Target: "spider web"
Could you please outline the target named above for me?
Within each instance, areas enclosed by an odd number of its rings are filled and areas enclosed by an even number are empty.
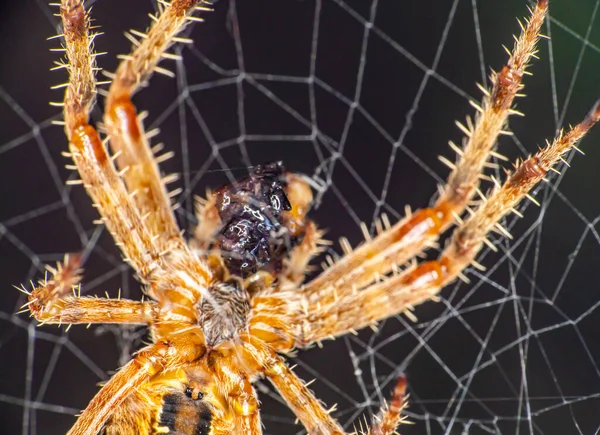
[[[515,17],[526,17],[526,1],[449,0],[400,2],[344,0],[219,1],[205,23],[189,30],[194,44],[178,48],[185,60],[169,65],[177,78],[154,77],[149,88],[136,95],[137,106],[150,111],[148,122],[162,131],[157,139],[178,155],[161,166],[164,171],[182,173],[179,220],[185,230],[194,225],[193,196],[245,174],[250,165],[282,159],[289,170],[313,177],[319,202],[312,216],[333,241],[346,235],[354,246],[361,242],[360,221],[370,222],[383,211],[394,220],[404,215],[404,206],[425,207],[448,172],[436,156],[453,157],[446,141],[462,139],[453,122],[473,112],[467,100],[480,98],[475,82],[486,83],[490,65],[498,70],[506,58],[502,45],[510,46],[518,27]],[[572,168],[535,190],[541,207],[522,204],[524,219],[509,218],[505,223],[514,236],[512,241],[495,236],[498,253],[483,251],[479,258],[488,271],[467,270],[471,284],[455,283],[444,290],[438,303],[429,302],[416,309],[417,323],[399,315],[381,323],[377,331],[367,330],[298,354],[296,373],[306,380],[317,378],[311,387],[327,405],[338,404],[335,415],[350,432],[354,423],[378,410],[400,372],[408,375],[411,425],[400,428],[402,434],[572,433],[591,434],[599,429],[600,362],[597,336],[600,239],[596,227],[600,214],[597,190],[600,132],[595,129],[582,144],[587,157],[575,156]],[[31,0],[0,5],[0,245],[1,271],[0,314],[0,411],[4,434],[64,434],[98,387],[143,342],[144,331],[111,327],[39,328],[24,315],[13,314],[25,300],[11,285],[41,278],[44,264],[60,260],[65,252],[85,252],[84,292],[140,298],[138,286],[104,228],[91,224],[97,216],[82,188],[64,185],[71,176],[60,153],[67,147],[61,129],[50,124],[61,115],[46,102],[61,100],[61,92],[48,90],[64,78],[47,70],[57,56],[47,50],[58,44],[44,39],[56,33],[57,19],[46,2]],[[600,94],[597,73],[600,63],[600,0],[554,0],[545,33],[553,38],[542,43],[532,76],[525,79],[527,97],[517,103],[527,117],[510,120],[514,136],[501,138],[499,149],[512,159],[531,153],[562,126],[580,119]],[[144,29],[156,4],[144,0],[123,2],[103,0],[94,2],[93,16],[106,34],[97,40],[101,66],[112,72],[117,65],[116,55],[130,50],[122,32],[129,28]],[[270,385],[259,383],[266,434],[305,433]]]

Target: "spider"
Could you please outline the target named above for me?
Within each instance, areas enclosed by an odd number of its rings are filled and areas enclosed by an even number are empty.
[[[187,23],[201,20],[193,14],[210,10],[210,4],[197,0],[158,1],[162,8],[147,33],[129,34],[134,46],[113,75],[106,100],[104,121],[112,156],[87,120],[96,95],[95,61],[89,15],[80,0],[60,0],[66,63],[58,65],[70,72],[64,99],[64,126],[75,170],[128,264],[133,268],[150,300],[101,299],[81,296],[76,292],[81,276],[79,256],[69,256],[28,294],[27,309],[39,322],[70,325],[112,323],[148,326],[152,342],[141,349],[97,393],[69,431],[69,435],[177,434],[181,435],[262,434],[258,398],[252,382],[263,376],[273,384],[309,434],[344,434],[342,427],[289,367],[282,355],[371,325],[401,312],[410,317],[413,306],[436,298],[441,289],[462,275],[467,266],[482,267],[474,259],[484,243],[495,249],[485,236],[491,231],[507,232],[499,223],[528,193],[576,144],[600,118],[600,108],[597,104],[580,124],[559,135],[537,154],[517,164],[504,183],[492,178],[495,185],[486,196],[479,189],[479,179],[499,135],[504,134],[509,114],[520,114],[512,108],[530,59],[535,55],[541,27],[547,12],[548,0],[538,0],[500,73],[491,73],[492,89],[483,89],[482,104],[472,103],[477,112],[474,120],[460,126],[466,136],[461,147],[451,144],[458,156],[455,162],[442,158],[452,171],[432,206],[417,211],[392,224],[384,215],[375,224],[378,234],[354,249],[342,238],[344,256],[309,282],[304,278],[311,261],[328,243],[314,222],[306,217],[312,201],[311,189],[301,176],[286,172],[281,164],[273,163],[255,168],[249,177],[222,188],[198,202],[198,225],[188,243],[177,225],[166,186],[174,177],[163,177],[131,98],[137,89],[148,81],[153,72],[166,72],[158,64]],[[373,435],[391,435],[404,418],[406,380],[400,377],[389,402],[366,432]],[[435,244],[441,234],[454,225],[453,233],[437,259],[415,263],[414,258]]]

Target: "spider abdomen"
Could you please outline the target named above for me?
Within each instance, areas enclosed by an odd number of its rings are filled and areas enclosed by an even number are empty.
[[[208,405],[200,400],[194,400],[187,397],[183,394],[174,393],[163,396],[163,405],[160,413],[159,430],[155,434],[184,435],[209,435],[211,427],[212,414]]]

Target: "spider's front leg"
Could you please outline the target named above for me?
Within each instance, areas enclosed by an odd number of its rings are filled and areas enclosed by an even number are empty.
[[[390,435],[397,434],[396,428],[405,420],[401,412],[407,407],[406,384],[406,377],[400,376],[397,381],[393,391],[391,400],[389,405],[382,407],[381,414],[382,414],[379,418],[379,422],[373,425],[368,431],[368,435]]]
[[[302,423],[309,434],[320,435],[343,435],[347,434],[331,414],[331,410],[326,410],[304,382],[296,376],[283,359],[270,345],[251,331],[240,335],[240,341],[244,344],[233,352],[235,356],[235,362],[232,367],[228,368],[226,363],[213,364],[220,379],[220,384],[233,386],[228,393],[228,397],[234,401],[234,407],[240,415],[251,415],[255,405],[254,390],[246,381],[247,377],[236,379],[231,377],[237,367],[243,367],[248,376],[264,375],[274,385],[295,415]],[[390,406],[382,408],[380,422],[374,425],[368,433],[374,435],[392,435],[402,419],[401,412],[405,405],[405,382],[403,378],[397,382]]]
[[[579,140],[600,120],[600,103],[598,103],[581,123],[572,128],[568,133],[559,135],[551,144],[520,164],[516,168],[503,185],[496,181],[496,187],[473,214],[461,225],[456,228],[447,246],[437,260],[425,262],[386,278],[360,291],[335,299],[304,301],[305,311],[294,323],[303,324],[298,328],[299,346],[304,346],[366,327],[388,317],[404,312],[421,303],[436,297],[441,289],[456,279],[464,269],[473,263],[488,234],[504,216],[513,211],[517,205],[537,183],[543,180],[547,172],[562,159],[562,155],[574,147]]]
[[[63,23],[65,47],[69,77],[64,106],[65,128],[72,157],[84,185],[116,243],[124,253],[125,259],[135,270],[142,281],[149,285],[149,294],[165,306],[176,302],[185,312],[181,315],[195,322],[195,307],[212,278],[209,268],[190,252],[178,231],[156,168],[137,118],[128,111],[134,107],[123,103],[109,106],[115,108],[116,126],[115,140],[123,146],[116,157],[109,156],[95,128],[88,123],[88,116],[95,97],[95,65],[89,19],[81,0],[62,0],[60,10]],[[152,47],[151,54],[158,58],[186,19],[197,1],[173,0],[152,27],[150,34],[157,34],[164,45]],[[148,70],[134,70],[138,80],[144,80],[155,68],[143,60],[147,51],[134,59]],[[112,160],[122,156],[129,166],[123,166],[118,173]],[[129,173],[131,178],[126,180],[134,190],[128,191],[122,178]],[[113,94],[117,101],[124,96],[122,88],[122,93]]]
[[[451,142],[452,148],[457,152],[458,158],[455,164],[446,159],[441,159],[453,169],[441,194],[432,207],[419,210],[412,214],[408,213],[406,217],[392,226],[385,218],[376,223],[379,235],[371,239],[365,227],[366,243],[353,250],[347,241],[341,242],[345,256],[315,279],[305,285],[302,292],[324,303],[365,288],[382,276],[392,272],[435,243],[440,235],[455,223],[478,191],[479,179],[483,177],[482,172],[490,156],[502,157],[492,151],[500,134],[509,134],[505,129],[509,115],[520,113],[512,109],[515,98],[523,87],[521,79],[526,72],[529,61],[536,54],[536,44],[540,36],[540,30],[547,13],[548,0],[538,0],[514,45],[506,64],[499,73],[493,73],[491,79],[493,86],[489,91],[481,88],[485,95],[481,104],[471,103],[477,110],[475,120],[467,119],[467,125],[457,124],[466,136],[462,149]]]
[[[147,81],[154,71],[169,73],[158,66],[160,59],[172,56],[165,52],[188,21],[194,19],[190,14],[196,9],[209,10],[197,4],[203,0],[175,0],[170,3],[160,3],[166,8],[146,34],[135,32],[140,38],[138,42],[133,35],[128,35],[131,40],[135,42],[134,49],[130,55],[124,56],[114,76],[106,101],[104,120],[110,139],[110,146],[116,156],[115,160],[123,175],[128,190],[135,193],[133,201],[151,233],[156,235],[156,241],[161,251],[176,248],[183,249],[186,245],[181,235],[172,210],[170,197],[178,192],[167,193],[165,185],[178,178],[174,176],[161,177],[157,161],[167,160],[173,153],[167,153],[155,159],[146,134],[131,98],[138,88]]]
[[[344,435],[345,431],[330,414],[331,411],[324,409],[320,402],[308,388],[302,380],[297,377],[283,360],[277,355],[273,354],[264,360],[264,373],[272,384],[275,386],[290,408],[302,423],[309,434],[336,435]]]

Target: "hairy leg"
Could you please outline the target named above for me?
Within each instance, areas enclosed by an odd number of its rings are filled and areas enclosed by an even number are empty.
[[[82,324],[103,324],[116,323],[134,325],[151,325],[157,321],[157,305],[153,302],[143,302],[120,299],[103,299],[92,297],[84,297],[68,296],[51,302],[45,305],[41,305],[37,295],[37,291],[44,288],[36,288],[30,296],[29,309],[34,317],[41,323],[65,325]]]
[[[93,36],[89,35],[90,21],[81,0],[62,0],[60,9],[63,25],[69,79],[64,102],[65,130],[69,143],[70,154],[76,165],[84,186],[93,200],[116,243],[122,250],[126,259],[142,278],[148,277],[160,260],[160,253],[152,242],[153,235],[148,231],[104,147],[97,132],[88,122],[89,111],[95,99],[95,59],[92,48]]]
[[[511,212],[536,184],[543,180],[547,172],[562,159],[563,154],[574,147],[577,143],[600,118],[600,107],[598,103],[583,121],[565,134],[560,134],[552,143],[532,157],[519,164],[503,185],[495,180],[496,187],[465,222],[455,229],[447,246],[437,260],[424,262],[415,267],[406,269],[360,291],[347,293],[340,297],[330,295],[322,300],[314,299],[304,302],[306,309],[295,324],[302,324],[298,329],[299,346],[303,346],[365,327],[390,316],[407,311],[419,304],[436,297],[440,290],[458,277],[466,267],[475,262],[475,258],[483,244],[487,242],[486,236],[492,229],[497,228],[500,219]]]
[[[262,435],[262,425],[259,413],[256,413],[248,416],[243,416],[237,419],[236,428],[238,435]]]
[[[303,424],[308,434],[321,435],[344,435],[347,434],[330,414],[332,410],[326,410],[321,403],[312,393],[304,382],[298,378],[282,359],[274,353],[264,358],[263,363],[264,373],[277,389],[287,403],[289,407]],[[405,397],[406,381],[404,377],[398,380],[393,393],[392,400],[388,407],[383,407],[381,411],[381,419],[368,430],[369,435],[391,435],[396,433],[396,428],[402,421],[401,413],[406,405]]]
[[[127,324],[149,325],[155,323],[158,315],[158,309],[157,304],[151,301],[142,302],[120,299],[108,299],[92,297],[79,297],[79,283],[81,274],[80,263],[80,255],[66,255],[63,262],[57,264],[56,268],[45,266],[53,277],[44,279],[31,292],[23,288],[19,289],[28,295],[28,302],[24,306],[41,323],[73,325],[72,324],[118,323]]]
[[[163,307],[176,306],[182,313],[174,313],[195,322],[197,311],[194,307],[201,299],[212,277],[209,268],[190,253],[178,233],[175,246],[167,246],[161,219],[154,220],[159,214],[141,215],[135,198],[140,192],[128,192],[122,178],[129,170],[125,167],[118,173],[113,162],[115,157],[110,158],[94,127],[88,124],[88,114],[95,95],[94,58],[91,42],[89,18],[80,0],[62,0],[61,6],[69,80],[65,97],[65,129],[70,142],[70,151],[84,185],[116,243],[124,253],[126,261],[135,269],[139,276],[149,287],[148,293]],[[168,8],[175,13],[190,2],[175,1]],[[169,249],[178,246],[182,249]],[[185,15],[185,11],[179,13]]]
[[[407,404],[406,391],[406,378],[402,376],[398,379],[392,394],[392,398],[389,405],[384,405],[381,411],[381,416],[378,422],[371,427],[368,432],[368,435],[392,435],[397,433],[396,429],[403,421],[402,411],[406,408]]]
[[[262,422],[258,408],[250,412],[242,410],[238,413],[236,413],[236,417],[235,428],[238,435],[262,435]],[[252,387],[252,391],[255,403],[258,403],[258,399],[255,392]]]
[[[194,231],[194,236],[190,243],[193,248],[199,250],[202,254],[206,254],[215,238],[215,234],[221,229],[222,225],[216,206],[216,196],[212,191],[208,190],[204,198],[198,196],[195,198],[196,206],[196,215],[198,223]]]
[[[292,250],[288,258],[284,262],[284,268],[279,278],[281,282],[280,288],[284,289],[289,288],[296,288],[300,287],[305,278],[306,274],[313,270],[310,264],[311,260],[323,252],[325,246],[331,243],[323,238],[325,232],[318,228],[314,222],[308,221],[306,225],[304,238],[301,243]]]
[[[275,354],[271,354],[264,362],[264,373],[272,384],[275,386],[289,407],[304,426],[308,434],[335,435],[344,435],[345,431],[342,428],[330,414],[330,410],[325,410],[320,402],[308,388],[304,382],[295,375],[282,358]]]
[[[379,235],[371,240],[365,227],[366,243],[353,250],[347,241],[341,240],[345,256],[315,279],[304,286],[302,292],[322,303],[357,291],[370,285],[380,277],[394,271],[421,252],[435,243],[441,233],[448,229],[464,211],[478,190],[479,179],[483,177],[482,171],[491,155],[499,156],[492,151],[499,135],[509,133],[504,131],[509,115],[519,113],[512,109],[514,99],[522,88],[521,80],[530,59],[536,52],[536,44],[540,36],[540,29],[547,12],[547,0],[539,0],[533,10],[526,26],[522,27],[522,32],[516,41],[507,63],[499,73],[494,73],[491,78],[493,85],[490,91],[484,90],[484,98],[481,104],[472,103],[477,112],[474,124],[469,118],[466,126],[458,124],[466,136],[463,148],[450,144],[459,156],[456,164],[442,158],[453,170],[433,207],[420,210],[391,226],[385,217],[377,223]]]
[[[135,193],[133,201],[150,232],[157,236],[156,242],[161,250],[185,247],[185,242],[182,238],[171,207],[170,197],[178,192],[167,193],[165,182],[176,181],[176,176],[161,178],[157,160],[164,160],[173,154],[168,153],[156,158],[150,148],[149,141],[131,98],[138,88],[146,82],[154,71],[167,72],[158,66],[159,61],[169,55],[166,51],[177,39],[176,35],[194,18],[191,14],[197,9],[208,9],[201,6],[202,0],[174,0],[169,3],[161,3],[163,9],[146,34],[135,32],[139,39],[129,35],[134,44],[134,48],[131,54],[124,57],[115,74],[107,97],[105,111],[105,123],[117,166],[123,173],[123,178],[129,191]]]

